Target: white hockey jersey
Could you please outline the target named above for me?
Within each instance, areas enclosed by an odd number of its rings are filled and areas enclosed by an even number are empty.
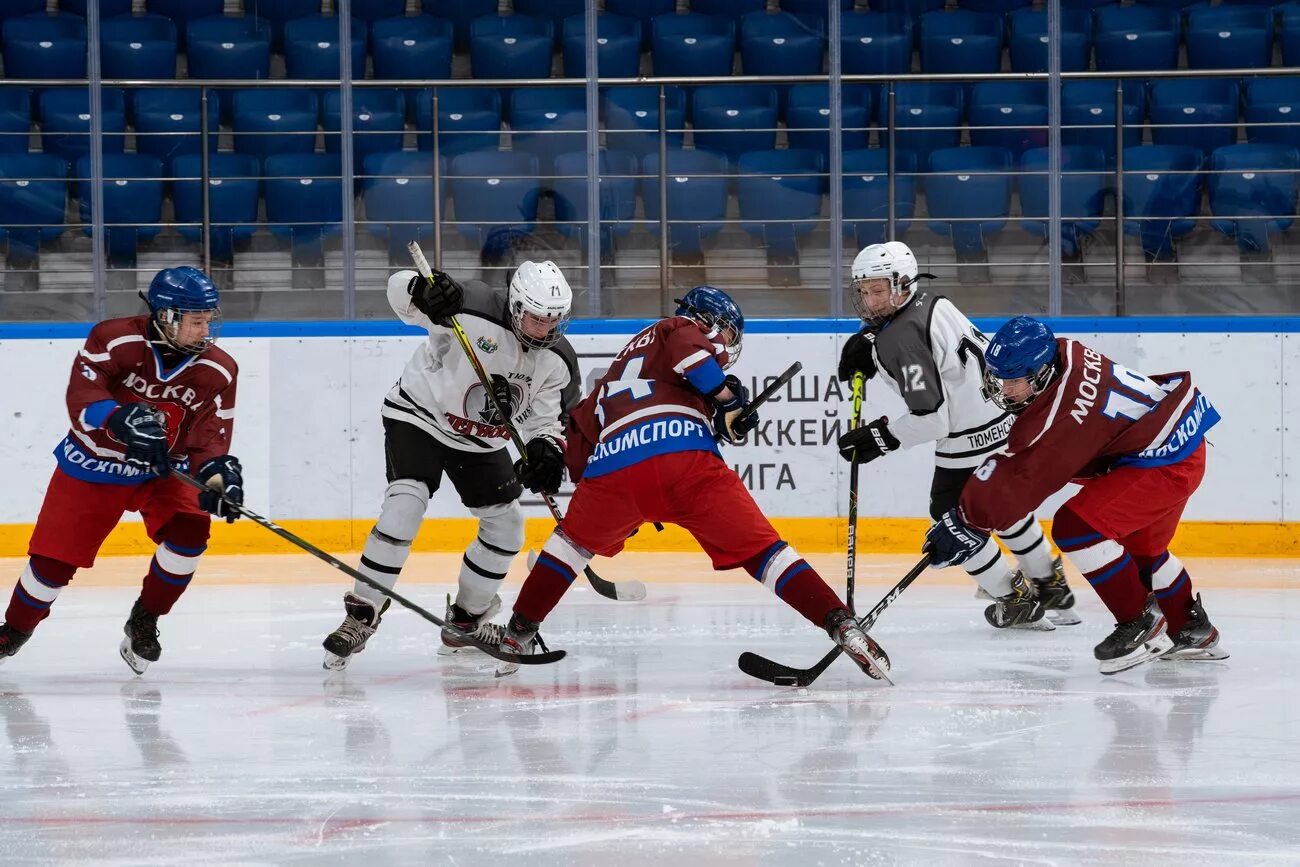
[[[406,288],[415,271],[401,271],[388,280],[388,301],[401,321],[427,329],[430,336],[414,351],[400,378],[384,399],[381,416],[413,424],[449,447],[468,452],[489,452],[503,448],[510,436],[451,328],[436,324],[414,307]],[[567,413],[580,399],[580,379],[574,350],[565,338],[546,350],[528,349],[516,338],[509,324],[506,289],[495,290],[478,280],[464,281],[464,309],[457,317],[499,394],[508,391],[511,419],[525,443],[541,434],[555,438],[563,447]]]
[[[920,291],[876,333],[873,351],[881,379],[904,399],[910,414],[889,421],[888,428],[905,449],[929,441],[936,441],[936,466],[947,468],[978,467],[987,456],[1003,448],[1014,418],[985,397],[983,378],[985,337],[946,297]]]

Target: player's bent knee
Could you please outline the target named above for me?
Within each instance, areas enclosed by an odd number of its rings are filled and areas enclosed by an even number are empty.
[[[189,550],[200,550],[206,547],[211,531],[211,516],[204,514],[181,513],[174,516],[164,524],[157,534],[157,541],[170,543],[174,546]]]
[[[29,563],[32,571],[45,583],[51,585],[63,586],[69,583],[77,571],[77,567],[71,564],[40,555],[31,555]]]
[[[410,479],[397,479],[387,486],[380,516],[375,527],[376,532],[396,543],[408,543],[413,540],[418,532],[429,502],[430,494],[428,487],[424,482]]]
[[[525,536],[525,521],[522,508],[516,499],[507,503],[481,507],[470,507],[470,513],[479,519],[478,539],[500,550],[516,552],[523,547]]]

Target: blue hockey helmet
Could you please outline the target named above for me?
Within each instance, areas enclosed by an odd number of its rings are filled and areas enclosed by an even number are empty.
[[[999,328],[985,350],[985,386],[989,398],[1000,408],[1015,413],[1023,411],[1050,383],[1056,371],[1057,348],[1055,335],[1045,323],[1028,316],[1017,316]],[[1015,401],[1003,393],[1003,385],[1006,380],[1026,378],[1031,391],[1024,397]]]
[[[727,368],[735,363],[741,353],[744,327],[744,317],[738,305],[724,291],[709,285],[700,285],[691,289],[680,299],[676,299],[678,305],[674,315],[686,316],[702,323],[726,336],[728,357]]]
[[[216,342],[221,323],[218,290],[209,277],[200,270],[189,266],[162,269],[155,275],[144,298],[149,307],[160,334],[169,345],[183,352],[194,354],[200,353]],[[187,319],[185,314],[207,314]]]

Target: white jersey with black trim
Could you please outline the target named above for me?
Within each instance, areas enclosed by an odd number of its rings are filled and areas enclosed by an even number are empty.
[[[384,399],[381,415],[412,424],[451,448],[469,452],[491,452],[502,448],[510,437],[451,328],[438,325],[414,307],[405,287],[415,271],[403,271],[388,283],[388,301],[401,321],[427,329],[429,336],[410,357],[401,377]],[[464,281],[464,308],[457,318],[499,395],[508,392],[511,420],[525,442],[543,434],[554,438],[563,448],[568,412],[579,400],[581,382],[573,349],[565,338],[543,351],[523,346],[509,325],[506,289],[495,290],[478,280]]]
[[[1004,446],[1014,418],[985,397],[983,378],[985,337],[946,297],[920,291],[876,333],[873,352],[882,381],[903,398],[910,413],[889,421],[888,428],[905,449],[931,440],[936,443],[936,466],[953,469],[975,467]]]

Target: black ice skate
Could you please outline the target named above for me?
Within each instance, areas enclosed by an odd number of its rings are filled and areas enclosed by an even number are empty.
[[[1062,557],[1058,556],[1052,560],[1053,576],[1046,578],[1034,578],[1032,582],[1038,598],[1042,603],[1048,618],[1052,623],[1059,626],[1076,625],[1082,621],[1074,609],[1075,597],[1067,582],[1064,571]]]
[[[322,642],[326,652],[322,667],[327,670],[336,671],[346,668],[352,655],[364,649],[369,638],[375,633],[383,615],[391,603],[391,599],[385,598],[383,604],[378,609],[370,600],[349,591],[344,598],[346,616],[340,626]]]
[[[1167,620],[1154,601],[1149,601],[1141,616],[1132,620],[1117,624],[1112,634],[1095,648],[1094,654],[1099,663],[1100,673],[1108,675],[1123,671],[1164,655],[1175,645],[1167,634]]]
[[[512,617],[504,629],[496,624],[486,624],[500,631],[501,637],[498,646],[500,650],[520,655],[528,655],[534,653],[537,647],[537,637],[540,625],[516,613]],[[496,678],[514,674],[520,667],[516,662],[498,661],[495,673]]]
[[[6,623],[0,623],[0,664],[4,663],[8,658],[16,654],[31,636],[31,633],[25,633],[13,628]]]
[[[891,665],[889,657],[882,647],[862,630],[847,609],[837,609],[827,616],[825,627],[830,636],[855,663],[865,673],[892,686],[893,682],[887,675]]]
[[[124,626],[125,637],[120,646],[120,656],[137,675],[142,675],[151,662],[156,662],[161,656],[161,647],[158,640],[157,617],[144,609],[141,600],[137,599]]]
[[[500,644],[503,636],[503,628],[498,624],[488,622],[500,609],[501,602],[499,596],[494,595],[487,609],[479,615],[471,614],[447,598],[446,621],[462,631],[473,635],[485,644],[495,646]],[[453,655],[463,651],[478,652],[477,648],[461,641],[448,631],[444,630],[441,635],[442,643],[437,652],[441,656]]]
[[[985,617],[989,624],[998,629],[1015,628],[1049,631],[1055,628],[1050,620],[1045,619],[1046,609],[1042,601],[1037,597],[1034,585],[1018,571],[1012,576],[1010,593],[996,599],[985,611]]]
[[[1230,653],[1218,647],[1219,633],[1210,621],[1203,607],[1198,593],[1191,603],[1189,609],[1189,619],[1183,628],[1173,639],[1173,648],[1161,657],[1161,659],[1191,661],[1216,660],[1227,659]]]

